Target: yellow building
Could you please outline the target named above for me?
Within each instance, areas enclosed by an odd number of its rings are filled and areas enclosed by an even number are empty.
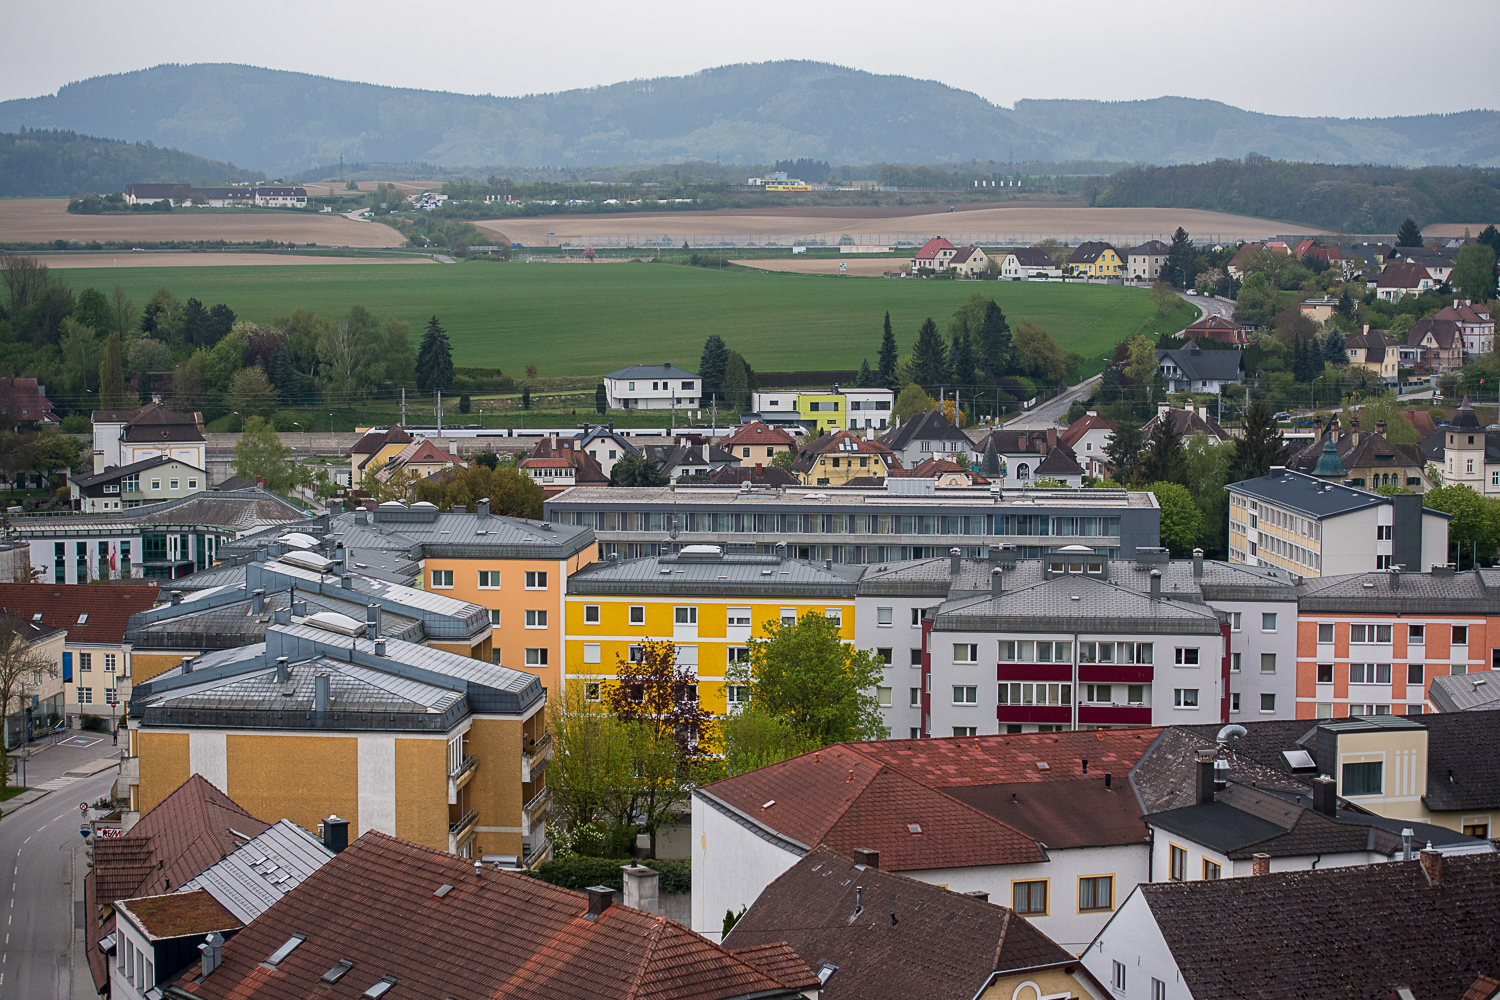
[[[863,388],[834,385],[830,390],[767,390],[753,393],[752,409],[769,417],[779,414],[795,414],[796,419],[815,431],[830,431],[836,429],[887,428],[894,402],[894,391],[886,388]]]
[[[790,623],[810,611],[838,619],[842,637],[854,641],[855,592],[862,567],[812,563],[769,555],[723,554],[718,546],[694,545],[672,555],[595,563],[568,578],[565,686],[581,684],[587,700],[599,700],[621,661],[631,662],[644,640],[671,641],[677,646],[677,664],[693,667],[699,678],[699,703],[710,712],[724,714],[746,696],[742,690],[726,688],[726,672],[731,664],[748,659],[748,640],[767,637],[767,622]]]
[[[139,784],[130,797],[133,813],[147,812],[193,774],[200,774],[258,818],[284,817],[311,831],[330,814],[349,820],[352,838],[372,829],[466,857],[500,853],[534,865],[548,854],[543,825],[551,802],[543,774],[551,751],[545,724],[546,695],[536,677],[397,639],[368,637],[362,623],[326,612],[297,625],[272,624],[262,645],[213,653],[137,685],[131,708],[128,752],[139,760]]]
[[[894,464],[899,465],[891,449],[875,440],[859,437],[847,431],[840,431],[806,442],[791,470],[807,486],[840,486],[855,478],[886,477]]]
[[[367,428],[360,440],[353,445],[348,453],[351,468],[352,484],[357,487],[367,472],[381,467],[415,441],[399,424],[386,428]]]
[[[1126,264],[1116,249],[1109,244],[1098,242],[1083,242],[1075,249],[1067,260],[1073,274],[1091,277],[1119,277],[1125,274],[1127,269]]]

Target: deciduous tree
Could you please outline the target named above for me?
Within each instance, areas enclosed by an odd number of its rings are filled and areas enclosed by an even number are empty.
[[[262,368],[251,366],[243,369],[236,373],[231,381],[225,402],[227,408],[240,414],[242,418],[258,417],[265,418],[270,416],[276,408],[278,401],[277,393]]]
[[[1185,486],[1175,482],[1152,482],[1145,488],[1155,495],[1160,509],[1160,540],[1168,548],[1173,556],[1182,557],[1189,555],[1197,543],[1202,526],[1203,514]]]
[[[1466,296],[1478,302],[1486,302],[1495,297],[1496,287],[1495,269],[1496,253],[1491,247],[1481,244],[1473,244],[1462,248],[1457,256],[1450,278],[1451,284]]]
[[[2,723],[15,711],[21,711],[27,694],[40,688],[45,679],[57,677],[57,665],[33,647],[29,639],[30,625],[9,615],[0,615],[0,728],[4,728],[4,743],[9,746],[9,726]],[[8,780],[8,758],[0,754],[0,788],[4,788]]]
[[[298,474],[301,470],[293,461],[291,448],[283,444],[273,426],[260,416],[251,416],[246,420],[243,433],[235,449],[233,466],[236,475],[253,480],[259,478],[265,480],[267,488],[278,493],[286,493],[302,478]],[[310,474],[306,478],[310,482]]]
[[[869,650],[860,650],[842,641],[839,622],[811,610],[790,626],[774,620],[765,624],[766,639],[750,639],[749,661],[729,669],[729,683],[749,686],[751,702],[765,715],[783,720],[798,736],[821,746],[843,741],[880,738],[885,732],[874,691],[883,675],[883,664]]]
[[[124,410],[129,404],[126,394],[123,369],[120,334],[113,331],[106,340],[103,359],[100,368],[100,408],[107,410]]]
[[[1016,368],[1020,373],[1042,381],[1053,386],[1060,385],[1067,376],[1068,364],[1065,354],[1046,330],[1030,322],[1022,322],[1016,330],[1015,341]]]

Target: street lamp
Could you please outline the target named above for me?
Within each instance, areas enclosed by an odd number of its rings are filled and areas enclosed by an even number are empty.
[[[294,426],[302,429],[304,433],[304,444],[310,447],[309,439],[308,435],[307,428],[299,422],[293,421]]]

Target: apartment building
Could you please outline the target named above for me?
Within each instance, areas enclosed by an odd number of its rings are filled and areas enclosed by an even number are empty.
[[[626,559],[659,554],[690,544],[720,545],[727,552],[774,553],[777,543],[785,543],[789,557],[838,563],[880,563],[945,555],[956,544],[969,557],[980,557],[996,544],[1014,544],[1021,558],[1038,558],[1068,545],[1084,544],[1113,557],[1133,558],[1137,548],[1159,545],[1160,509],[1151,493],[1120,490],[1009,490],[981,487],[936,489],[933,481],[897,481],[907,493],[884,488],[757,488],[744,484],[737,488],[687,486],[571,489],[544,502],[544,518],[555,525],[592,529],[601,556],[614,554]]]
[[[294,623],[272,623],[262,643],[210,653],[136,685],[130,707],[129,753],[139,758],[139,783],[132,810],[146,812],[194,774],[199,774],[254,815],[284,817],[310,831],[329,815],[346,818],[356,836],[373,829],[466,857],[500,853],[534,864],[548,852],[543,826],[551,803],[543,772],[550,750],[544,715],[546,695],[537,677],[465,656],[385,636],[379,625],[324,611]]]
[[[1229,553],[1231,562],[1275,567],[1305,579],[1401,567],[1417,572],[1448,563],[1448,523],[1452,516],[1422,507],[1420,494],[1383,495],[1275,466],[1267,476],[1230,484]]]
[[[64,708],[64,687],[61,666],[66,638],[66,629],[45,625],[41,621],[10,618],[0,621],[0,628],[17,636],[24,645],[25,655],[49,666],[47,670],[17,669],[9,699],[0,706],[0,714],[4,723],[0,744],[7,749],[29,740],[31,733],[50,728],[61,722]]]
[[[659,365],[635,365],[604,376],[608,407],[615,409],[662,409],[695,408],[699,406],[703,387],[699,376],[667,363]]]
[[[208,477],[204,470],[179,460],[158,455],[152,458],[121,467],[111,467],[100,473],[73,477],[69,483],[74,509],[82,513],[96,513],[133,508],[145,504],[183,498],[208,488]]]
[[[726,683],[728,668],[748,660],[750,638],[767,639],[767,623],[792,624],[810,611],[839,621],[841,637],[856,639],[855,591],[862,567],[812,563],[775,555],[725,554],[716,546],[694,544],[672,554],[628,560],[605,559],[582,568],[567,578],[566,686],[581,684],[587,700],[599,701],[621,663],[638,662],[644,640],[671,641],[676,645],[676,664],[693,668],[698,676],[698,704],[717,715],[736,710],[747,693]]]
[[[768,390],[752,393],[752,409],[757,413],[782,422],[789,416],[808,425],[811,430],[860,430],[868,428],[883,430],[889,426],[895,394],[892,389],[846,387],[834,385],[828,390]]]

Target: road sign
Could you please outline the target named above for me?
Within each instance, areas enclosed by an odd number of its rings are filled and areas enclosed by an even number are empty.
[[[81,812],[86,812],[89,807],[87,802],[82,802],[78,805]]]
[[[85,823],[80,825],[80,835],[85,839],[89,836],[90,830],[89,824]]]

